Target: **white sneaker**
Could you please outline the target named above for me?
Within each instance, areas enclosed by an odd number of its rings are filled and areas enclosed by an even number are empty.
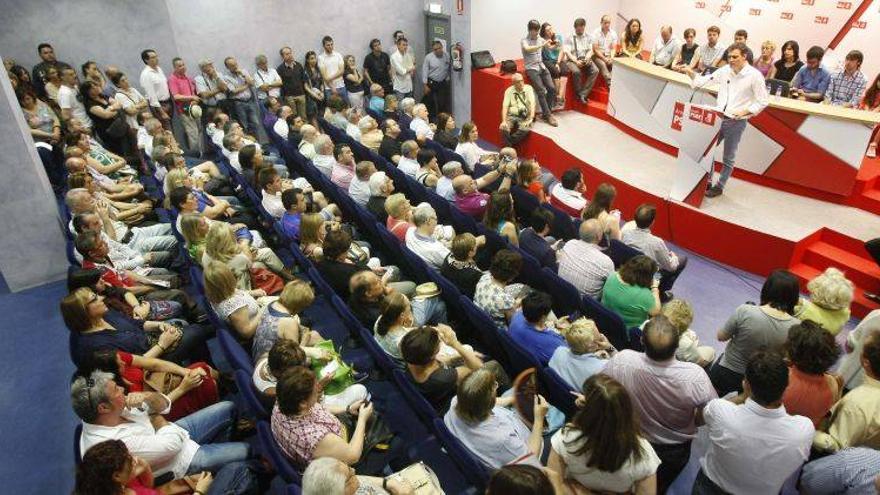
[[[873,145],[869,146],[867,151],[866,153],[866,157],[871,158],[876,158],[877,156],[877,147]]]

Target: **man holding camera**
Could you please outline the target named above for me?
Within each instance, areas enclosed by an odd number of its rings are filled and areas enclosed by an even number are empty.
[[[514,146],[523,140],[529,133],[535,117],[536,105],[535,93],[531,85],[525,84],[522,74],[514,73],[511,77],[512,85],[508,87],[504,94],[500,129],[503,137],[508,146]]]
[[[571,74],[574,82],[575,92],[579,101],[585,104],[600,71],[593,61],[593,48],[590,36],[585,33],[586,20],[582,18],[577,18],[574,23],[575,33],[569,37],[563,48],[565,59],[562,69],[564,75]]]

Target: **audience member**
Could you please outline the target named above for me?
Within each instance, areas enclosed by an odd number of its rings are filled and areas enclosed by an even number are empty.
[[[402,154],[402,145],[403,141],[400,140],[401,131],[400,127],[396,121],[392,119],[387,119],[383,122],[384,128],[384,134],[378,150],[379,155],[390,161],[396,165],[398,164]]]
[[[64,69],[73,69],[68,63],[57,60],[53,45],[43,42],[37,46],[37,50],[40,60],[32,69],[32,77],[31,82],[38,95],[46,95],[53,99],[50,93],[52,87],[46,88],[46,84],[50,82],[50,70],[54,69],[58,75]],[[57,91],[57,80],[55,83]]]
[[[487,468],[496,469],[511,463],[539,466],[543,447],[543,433],[545,418],[549,406],[542,396],[536,395],[534,401],[534,420],[530,429],[516,412],[503,406],[512,404],[512,397],[497,398],[498,381],[495,374],[485,367],[470,373],[458,386],[457,394],[452,400],[449,410],[444,417],[444,423],[451,433]]]
[[[426,55],[423,62],[421,76],[423,87],[423,95],[422,102],[429,105],[428,112],[434,115],[441,113],[447,113],[451,110],[450,93],[451,59],[442,42],[435,39],[431,44],[431,52]]]
[[[477,163],[481,163],[487,165],[493,165],[497,159],[497,154],[482,149],[477,143],[479,136],[477,126],[472,122],[467,122],[463,124],[457,145],[453,146],[455,153],[458,153],[465,160],[465,164],[470,172],[474,171]]]
[[[590,491],[624,493],[656,493],[657,471],[661,461],[648,441],[640,433],[639,421],[630,396],[624,386],[612,378],[602,374],[590,376],[582,386],[582,392],[577,401],[578,411],[569,423],[553,435],[548,467],[554,471],[564,474],[565,478]]]
[[[852,50],[846,55],[843,69],[831,76],[827,89],[824,95],[824,100],[833,105],[838,105],[847,108],[858,108],[867,85],[867,80],[864,75],[860,70],[864,57],[862,53],[858,50]]]
[[[380,146],[384,136],[376,121],[372,116],[368,115],[361,117],[358,123],[358,129],[360,133],[360,142],[372,151],[377,152]]]
[[[526,159],[519,162],[517,169],[517,181],[518,185],[527,191],[538,199],[539,203],[546,203],[548,200],[541,178],[541,168],[537,161],[533,159]]]
[[[290,127],[287,121],[288,117],[294,114],[294,111],[290,106],[284,105],[277,110],[277,118],[272,127],[273,131],[280,137],[285,140],[289,139]]]
[[[684,43],[680,44],[678,48],[673,62],[671,68],[679,72],[683,72],[684,67],[695,68],[695,64],[698,60],[695,57],[700,47],[695,41],[696,35],[695,29],[691,28],[686,28],[683,33]]]
[[[413,96],[413,82],[415,70],[415,60],[413,55],[408,49],[408,40],[404,37],[399,37],[396,41],[396,49],[390,57],[392,87],[394,92],[398,99],[409,98]]]
[[[483,224],[489,229],[497,234],[514,246],[519,246],[518,231],[516,223],[512,197],[508,191],[502,192],[494,192],[490,194],[483,220]]]
[[[821,274],[811,280],[806,286],[810,294],[810,300],[800,299],[794,314],[799,320],[810,320],[820,325],[833,336],[837,335],[850,318],[850,308],[854,295],[854,286],[841,271],[830,266]]]
[[[575,286],[579,292],[597,300],[601,298],[605,282],[615,271],[613,261],[599,248],[598,244],[602,238],[602,227],[598,220],[590,219],[582,222],[579,228],[579,238],[570,240],[564,244],[559,252],[559,264],[558,273],[561,278]]]
[[[403,193],[396,193],[387,197],[385,203],[385,209],[387,216],[386,229],[402,242],[405,242],[407,233],[410,228],[416,228],[412,221],[413,211],[412,205]]]
[[[603,228],[603,233],[600,245],[608,247],[612,239],[621,240],[620,215],[620,210],[613,209],[613,202],[617,195],[616,187],[608,183],[601,183],[595,191],[592,199],[584,210],[581,216],[582,220],[597,219]]]
[[[421,167],[417,160],[417,157],[420,150],[418,143],[414,140],[407,140],[401,144],[399,161],[397,163],[397,168],[412,179],[416,179]]]
[[[368,183],[370,195],[365,206],[367,210],[374,214],[380,223],[386,225],[388,218],[388,214],[385,207],[386,199],[395,191],[393,180],[384,172],[380,171],[371,174]]]
[[[793,40],[789,40],[782,45],[780,57],[772,66],[767,74],[767,79],[774,79],[782,81],[791,82],[797,72],[803,67],[804,63],[799,58],[799,46],[797,42]]]
[[[573,390],[577,390],[591,376],[602,371],[608,360],[609,354],[615,351],[606,338],[601,334],[593,321],[586,318],[579,318],[562,330],[567,345],[557,347],[549,361],[548,366],[560,376]]]
[[[482,360],[470,349],[460,343],[454,332],[445,325],[435,327],[421,326],[406,333],[400,341],[399,346],[402,358],[406,365],[407,376],[414,385],[434,408],[440,416],[448,411],[450,403],[455,395],[459,383],[472,372],[484,366]],[[441,349],[441,343],[454,349],[463,359],[464,366],[448,366],[438,359]],[[500,365],[497,371],[501,371]]]
[[[151,49],[147,49],[141,52],[141,59],[145,66],[141,73],[139,80],[145,96],[155,117],[161,121],[163,126],[166,130],[170,130],[172,103],[171,95],[167,83],[167,78],[159,64],[159,60],[157,52]]]
[[[321,70],[319,67],[317,56],[314,51],[309,51],[305,53],[303,66],[306,78],[304,87],[307,95],[306,108],[307,120],[314,125],[318,125],[316,116],[323,115],[327,103],[327,99],[325,95],[325,85]]]
[[[722,342],[729,341],[722,356],[709,371],[709,375],[720,397],[732,391],[742,392],[742,379],[750,356],[759,349],[774,351],[781,351],[790,329],[800,321],[792,316],[799,297],[799,287],[797,277],[785,270],[774,270],[762,286],[759,306],[752,304],[741,304],[735,312],[718,332],[717,339]]]
[[[302,495],[321,495],[333,493],[346,494],[376,494],[405,495],[412,494],[413,490],[408,481],[395,476],[384,477],[357,475],[354,468],[334,457],[320,457],[310,462],[302,475]]]
[[[489,271],[482,275],[476,286],[473,300],[475,305],[484,310],[493,320],[499,329],[505,328],[519,306],[524,286],[520,284],[510,284],[518,276],[522,265],[522,258],[520,254],[512,250],[502,249],[494,254]]]
[[[561,86],[561,73],[564,54],[562,36],[556,33],[552,24],[548,22],[541,23],[539,34],[540,38],[547,41],[541,51],[542,62],[549,72],[554,88],[555,100],[548,98],[548,104],[554,109],[561,109],[564,102],[564,97]]]
[[[362,136],[360,131],[359,124],[362,116],[361,109],[355,107],[351,107],[344,110],[342,113],[346,120],[346,124],[344,128],[347,135],[355,141],[360,142]]]
[[[364,74],[371,87],[371,92],[373,94],[372,85],[379,85],[383,91],[383,96],[392,94],[393,89],[392,82],[392,67],[389,55],[382,50],[381,41],[378,39],[372,39],[369,44],[370,52],[364,58],[363,64]],[[379,113],[383,112],[380,108]]]
[[[416,102],[411,96],[407,97],[403,97],[399,95],[395,95],[400,100],[399,106],[399,110],[396,117],[399,124],[403,129],[409,129],[411,122],[414,117],[413,112]]]
[[[539,32],[542,25],[535,19],[528,21],[528,32],[526,37],[521,40],[521,49],[524,61],[525,70],[534,89],[530,94],[532,101],[536,99],[541,108],[542,119],[551,126],[559,126],[556,120],[551,113],[551,103],[555,103],[557,96],[551,74],[543,62],[542,57],[543,48],[552,48],[557,40],[539,38]],[[511,115],[518,115],[519,121],[517,127],[524,125],[528,129],[534,118],[534,111],[529,109],[528,97],[524,97],[521,81],[514,74],[512,78],[514,91],[508,90],[511,98],[523,99],[516,105],[509,101],[507,92],[505,96],[504,113],[506,117],[502,122],[502,126]],[[517,112],[511,112],[515,105]]]
[[[832,493],[865,493],[880,492],[880,457],[880,451],[870,448],[857,447],[843,449],[832,455],[817,458],[803,466],[800,477],[800,483],[801,493],[809,494]]]
[[[485,236],[476,237],[472,234],[467,232],[456,235],[453,239],[451,244],[450,253],[444,261],[440,270],[442,275],[456,286],[462,294],[471,299],[474,298],[476,286],[484,272],[478,268],[475,259],[476,253],[485,243]]]
[[[511,77],[511,85],[505,90],[501,112],[502,117],[500,128],[505,143],[509,146],[515,146],[528,136],[535,118],[536,106],[536,99],[535,92],[531,85],[525,84],[522,74],[514,73]]]
[[[415,178],[417,182],[430,189],[435,189],[439,178],[442,175],[437,162],[437,156],[434,150],[423,148],[416,153],[416,158],[419,168]]]
[[[434,191],[440,196],[452,203],[455,201],[455,193],[453,185],[453,182],[455,178],[465,173],[461,163],[454,161],[450,161],[443,165],[441,170],[442,176],[437,180],[437,184]]]
[[[370,161],[361,161],[356,164],[355,169],[355,175],[352,179],[349,185],[348,192],[351,198],[361,207],[365,207],[370,198],[371,194],[369,183],[369,179],[377,172],[375,165]]]
[[[675,282],[687,265],[688,258],[683,253],[680,257],[670,250],[662,239],[650,232],[656,216],[656,207],[649,204],[642,204],[637,209],[634,216],[634,228],[625,230],[621,236],[622,242],[649,257],[657,263],[660,271],[659,289],[662,301],[667,301],[673,298],[671,290]]]
[[[510,338],[529,351],[544,365],[548,362],[558,347],[567,345],[564,337],[556,330],[555,326],[563,328],[569,324],[563,320],[550,323],[548,317],[552,311],[552,299],[548,294],[538,291],[531,291],[522,299],[521,308],[511,318],[508,331]]]
[[[783,403],[789,413],[809,418],[817,428],[830,409],[839,399],[842,394],[842,379],[840,375],[826,373],[840,356],[840,349],[832,336],[812,321],[803,321],[802,323],[792,326],[789,331],[785,349],[789,364],[789,384],[783,396]]]
[[[593,60],[606,82],[606,86],[610,87],[613,58],[616,54],[617,48],[619,44],[619,37],[615,30],[611,28],[612,21],[610,15],[606,14],[600,18],[600,26],[593,31],[591,35],[591,39],[593,44]]]
[[[481,219],[485,214],[490,198],[489,194],[479,191],[502,178],[496,192],[505,193],[509,191],[514,168],[512,164],[500,166],[476,179],[468,175],[461,175],[452,180],[455,194],[455,205],[461,212],[474,218]]]
[[[199,75],[195,76],[194,81],[197,93],[205,107],[205,113],[213,109],[219,109],[225,112],[232,112],[231,100],[227,99],[226,93],[228,89],[227,83],[221,75],[217,72],[212,60],[208,59],[201,59],[198,64],[200,71]]]
[[[649,59],[650,63],[667,68],[671,68],[674,61],[680,49],[680,41],[674,37],[672,27],[668,25],[665,25],[660,27],[660,35],[654,41]]]
[[[553,214],[550,211],[543,208],[538,208],[531,213],[530,218],[530,225],[519,232],[518,245],[522,250],[536,258],[542,266],[547,267],[554,271],[556,271],[559,248],[563,243],[558,242],[551,243],[548,238],[554,218]]]
[[[575,218],[580,217],[588,202],[584,195],[586,188],[581,170],[577,168],[572,168],[565,171],[562,175],[560,183],[553,187],[550,193],[550,204]]]
[[[861,385],[864,380],[864,371],[861,358],[864,342],[868,335],[880,329],[880,311],[874,310],[864,317],[854,330],[847,334],[845,342],[845,348],[846,354],[837,369],[837,373],[843,377],[844,386],[846,390],[851,390]]]
[[[796,72],[791,81],[791,97],[805,101],[820,102],[824,100],[831,81],[831,75],[821,64],[824,54],[824,50],[818,46],[812,46],[807,52],[807,62]]]
[[[84,96],[82,96],[78,87],[77,75],[74,69],[67,67],[60,70],[61,85],[58,91],[58,104],[61,111],[61,117],[62,121],[66,122],[76,118],[85,130],[91,130],[93,123],[89,116],[83,103]]]
[[[703,409],[701,418],[708,430],[709,446],[707,451],[700,459],[700,469],[691,492],[696,495],[723,493],[778,493],[786,479],[808,459],[814,428],[808,419],[801,416],[790,416],[782,404],[782,396],[788,384],[788,368],[780,354],[760,350],[749,357],[743,382],[744,394],[733,402],[722,399],[711,400]]]
[[[343,79],[349,102],[351,107],[359,110],[364,108],[364,78],[357,66],[354,55],[345,55],[344,60]]]
[[[603,287],[601,301],[603,305],[619,314],[627,328],[639,327],[645,320],[660,313],[661,306],[658,282],[653,278],[658,268],[657,262],[645,255],[637,255],[625,262],[616,273],[609,275]]]
[[[565,492],[560,474],[550,469],[538,468],[532,465],[514,464],[508,464],[493,472],[489,480],[486,495],[510,494],[515,493],[519,495],[539,495],[553,493],[559,494]]]
[[[621,383],[626,389],[631,397],[640,420],[642,431],[661,461],[657,474],[657,493],[664,493],[684,468],[690,458],[691,444],[697,433],[696,419],[705,405],[717,396],[710,380],[701,367],[695,364],[677,360],[675,356],[678,347],[679,331],[666,316],[655,316],[646,323],[642,339],[645,350],[644,354],[629,349],[621,351],[610,359],[602,372]]]
[[[412,218],[415,228],[408,229],[405,235],[406,247],[418,256],[432,268],[439,271],[450,252],[447,245],[455,234],[452,227],[439,225],[436,212],[430,204],[422,203],[413,210]]]
[[[880,448],[880,393],[878,393],[880,373],[876,370],[880,370],[880,333],[875,331],[865,337],[862,349],[861,360],[865,375],[863,383],[842,397],[832,408],[829,422],[817,433],[812,446],[820,452],[834,452],[847,447],[867,447],[875,449]]]
[[[433,140],[439,143],[449,150],[456,150],[458,143],[458,138],[456,135],[456,123],[452,115],[444,112],[436,113],[436,131],[434,134]]]
[[[330,180],[339,187],[344,190],[348,190],[349,186],[355,175],[355,160],[354,155],[350,147],[346,144],[340,144],[335,147],[334,154],[335,162],[332,167],[330,175]]]
[[[673,299],[662,305],[660,314],[668,319],[678,332],[678,346],[675,355],[679,361],[694,363],[702,367],[706,368],[714,362],[715,350],[710,346],[701,346],[697,334],[689,328],[694,319],[693,308],[690,303],[682,299]]]
[[[304,120],[308,119],[306,109],[306,92],[305,87],[308,82],[308,78],[302,65],[295,60],[292,48],[287,46],[280,49],[280,54],[283,62],[277,67],[276,71],[281,80],[281,95],[285,103],[295,110],[296,114]]]
[[[179,57],[172,59],[173,71],[168,80],[168,85],[174,105],[174,118],[182,124],[186,141],[186,150],[197,155],[201,149],[201,125],[200,121],[201,115],[197,113],[202,109],[198,106],[201,101],[197,93],[196,86],[193,79],[187,75],[185,62]]]
[[[586,20],[578,17],[574,22],[574,33],[570,36],[563,48],[565,60],[561,67],[563,75],[571,75],[574,85],[575,95],[581,103],[586,103],[587,98],[591,92],[596,79],[599,74],[599,70],[593,60],[595,55],[590,35],[585,32]]]

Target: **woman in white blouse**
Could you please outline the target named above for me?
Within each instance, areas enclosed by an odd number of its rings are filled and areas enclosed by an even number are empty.
[[[469,171],[473,171],[476,163],[480,162],[484,156],[498,157],[497,155],[483,149],[477,145],[478,133],[477,126],[472,122],[467,122],[461,126],[463,127],[459,136],[459,142],[454,151],[464,158],[466,167]]]
[[[113,98],[122,105],[122,108],[126,115],[126,121],[133,130],[139,127],[137,120],[137,115],[148,108],[148,103],[144,96],[135,88],[131,86],[127,76],[123,73],[120,72],[112,74],[111,78],[112,83],[119,89]]]
[[[649,442],[639,434],[639,424],[631,399],[622,384],[604,374],[595,374],[583,384],[583,395],[577,398],[578,411],[571,422],[554,434],[551,440],[552,447],[548,463],[549,468],[562,474],[564,478],[578,483],[592,492],[633,493],[637,495],[656,495],[656,473],[660,461]]]

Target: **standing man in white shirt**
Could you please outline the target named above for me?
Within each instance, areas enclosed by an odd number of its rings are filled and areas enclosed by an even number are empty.
[[[598,69],[610,87],[611,79],[612,61],[619,42],[618,34],[611,27],[611,17],[607,14],[602,16],[599,27],[591,34],[593,45],[593,59]]]
[[[255,59],[256,70],[254,76],[255,85],[257,90],[257,97],[260,102],[265,102],[266,98],[270,96],[280,99],[282,82],[281,77],[275,69],[268,66],[266,55],[260,54]]]
[[[600,70],[593,61],[594,57],[593,44],[591,38],[585,31],[586,20],[582,18],[577,18],[574,23],[574,34],[570,36],[564,44],[563,49],[565,56],[565,62],[562,67],[563,74],[571,74],[574,82],[574,86],[577,97],[581,103],[585,103],[593,87]]]
[[[68,122],[75,117],[85,129],[90,130],[93,124],[79,96],[78,81],[76,71],[70,67],[65,67],[60,70],[61,85],[59,87],[57,100],[61,111],[61,117],[64,122]]]
[[[331,95],[338,95],[348,104],[348,95],[344,83],[343,75],[345,66],[343,56],[338,52],[334,51],[334,42],[331,36],[325,36],[322,40],[323,52],[317,56],[317,61],[319,70],[324,81],[325,89],[325,101],[329,100]]]
[[[392,70],[392,83],[393,89],[399,101],[404,98],[413,96],[413,83],[415,68],[415,60],[413,54],[408,49],[408,40],[402,36],[396,40],[396,49],[390,58]]]
[[[672,63],[680,48],[681,44],[673,35],[673,31],[672,27],[668,25],[661,26],[660,34],[654,42],[649,61],[650,63],[667,68],[671,67]]]
[[[198,64],[201,72],[194,79],[196,90],[204,105],[203,115],[207,117],[209,109],[218,108],[227,114],[232,113],[231,102],[227,101],[226,92],[228,88],[226,83],[216,70],[211,59],[201,59]]]
[[[701,468],[693,486],[692,495],[705,495],[722,493],[741,494],[778,494],[787,478],[808,459],[815,429],[810,419],[802,416],[788,414],[781,400],[789,381],[789,370],[781,355],[760,350],[749,359],[743,383],[744,393],[732,400],[716,399],[709,401],[697,417],[697,422],[704,422],[708,431],[709,445],[707,452],[700,460]]]
[[[705,196],[711,198],[721,195],[727,181],[733,172],[738,145],[749,118],[761,112],[769,104],[769,97],[763,75],[746,61],[747,47],[741,43],[736,43],[728,49],[728,64],[707,75],[697,76],[693,69],[687,67],[685,71],[692,80],[692,87],[700,88],[712,81],[717,81],[719,88],[715,110],[722,114],[722,121],[719,140],[723,142],[723,168],[718,181],[715,185],[711,185],[714,174],[714,164],[709,171],[709,186]]]
[[[165,74],[159,64],[158,56],[155,50],[147,49],[141,52],[141,57],[145,66],[140,75],[140,83],[151,110],[156,117],[162,122],[164,128],[170,130],[171,128],[171,108],[172,101]]]

